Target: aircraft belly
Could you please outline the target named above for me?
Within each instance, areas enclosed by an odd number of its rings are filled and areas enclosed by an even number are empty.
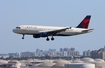
[[[29,34],[38,34],[40,32],[33,30],[27,30],[26,33]]]
[[[23,29],[19,30],[16,30],[15,33],[22,34],[38,34],[40,32],[33,30],[28,30]]]

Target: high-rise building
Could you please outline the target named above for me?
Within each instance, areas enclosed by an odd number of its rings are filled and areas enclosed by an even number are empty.
[[[104,47],[104,52],[105,50],[105,45]]]
[[[40,52],[40,49],[36,49],[36,52]]]
[[[64,48],[64,51],[70,51],[71,49],[69,46],[68,48]]]
[[[67,51],[63,51],[62,53],[61,51],[61,56],[63,57],[67,57],[68,56],[68,52]]]
[[[90,57],[91,55],[91,51],[89,50],[87,51],[83,51],[83,56],[86,57]]]
[[[60,50],[61,52],[66,51],[75,51],[75,48],[71,47],[73,48],[67,47],[69,48],[60,48]]]
[[[62,52],[61,56],[70,56],[68,57],[74,56],[72,57],[80,56],[78,51],[74,50],[76,49],[72,47],[73,48],[67,47],[69,48],[60,48],[60,52]]]
[[[97,59],[95,58],[101,58],[102,60],[103,56],[102,58],[103,52],[102,50],[93,50],[95,51],[91,51],[91,58]]]
[[[60,48],[60,52],[63,52],[64,50],[64,48]]]
[[[52,52],[56,52],[56,49],[49,49],[50,54]]]
[[[76,57],[80,56],[78,51],[68,51],[68,56],[69,56],[72,57],[70,56]]]
[[[103,51],[102,55],[102,59],[105,60],[105,51]]]
[[[71,51],[75,51],[75,48],[71,48],[70,52]]]

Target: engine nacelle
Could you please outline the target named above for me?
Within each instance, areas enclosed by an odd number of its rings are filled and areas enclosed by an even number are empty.
[[[43,32],[39,34],[34,34],[33,37],[35,38],[46,37],[49,35],[45,32]]]
[[[36,38],[40,38],[41,37],[40,34],[34,34],[33,37]]]
[[[39,35],[42,37],[47,37],[49,35],[45,32],[43,32]]]

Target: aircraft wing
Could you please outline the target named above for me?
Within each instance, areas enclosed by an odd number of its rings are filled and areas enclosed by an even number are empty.
[[[55,35],[60,32],[64,31],[68,29],[71,29],[67,27],[68,28],[57,29],[59,30],[53,30],[41,31],[39,32],[45,32],[49,34],[47,35]]]

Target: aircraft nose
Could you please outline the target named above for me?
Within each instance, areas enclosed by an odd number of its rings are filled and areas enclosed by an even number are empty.
[[[15,33],[16,33],[16,29],[11,30]]]

